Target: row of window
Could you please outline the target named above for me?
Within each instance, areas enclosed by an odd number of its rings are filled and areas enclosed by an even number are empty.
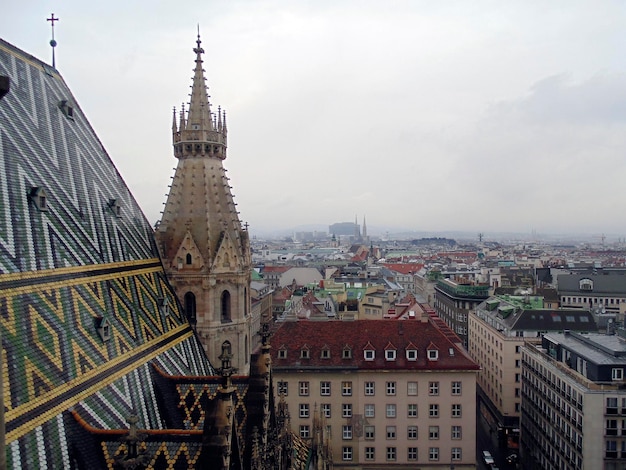
[[[397,404],[386,404],[385,408],[386,418],[397,418]],[[310,418],[310,405],[307,403],[301,403],[299,406],[299,418]],[[349,418],[353,416],[353,405],[345,402],[342,406],[342,418]],[[440,418],[440,404],[429,404],[429,418]],[[462,404],[451,404],[451,418],[458,418],[462,417]],[[410,418],[418,418],[418,408],[417,404],[407,404],[407,416]],[[375,417],[375,404],[366,404],[364,412],[365,417],[370,418]],[[321,411],[324,417],[331,418],[331,403],[321,403]]]
[[[418,349],[405,349],[405,356],[408,361],[416,361],[418,357]],[[390,361],[395,361],[397,357],[397,349],[385,349],[384,354],[385,360]],[[365,361],[373,361],[376,357],[376,351],[372,349],[364,349],[363,352]],[[438,360],[439,351],[436,349],[427,349],[427,355],[428,359],[433,361]],[[309,348],[305,346],[300,349],[300,359],[311,359],[311,352]],[[342,359],[352,359],[352,349],[347,347],[342,350]],[[331,359],[331,353],[330,349],[325,348],[321,350],[320,358],[325,359]],[[278,350],[278,359],[287,359],[287,349],[283,347]],[[450,348],[449,351],[450,355],[454,355],[454,348]]]
[[[386,447],[385,452],[386,461],[396,461],[398,458],[398,447]],[[342,446],[342,461],[352,461],[354,453],[352,446]],[[430,447],[428,450],[428,461],[440,461],[440,449],[437,447]],[[407,447],[407,461],[418,461],[418,447]],[[365,447],[365,461],[371,461],[376,460],[376,447]],[[451,455],[450,457],[452,461],[462,461],[462,449],[459,447],[453,447],[451,450]]]
[[[376,430],[375,426],[369,425],[363,426],[363,437],[367,440],[375,440],[376,436]],[[354,427],[351,425],[342,425],[342,440],[353,440]],[[440,426],[428,426],[428,440],[440,440]],[[406,435],[408,440],[418,440],[418,425],[409,425],[406,430]],[[398,434],[396,426],[385,426],[385,434],[387,440],[395,440]],[[451,426],[450,438],[453,440],[462,440],[462,426]],[[311,437],[311,432],[310,425],[304,424],[299,427],[300,437],[305,438]],[[359,434],[355,437],[361,437]]]
[[[299,396],[309,396],[311,389],[309,381],[298,381],[298,392]],[[341,381],[341,396],[352,396],[353,392],[353,381]],[[439,396],[441,388],[439,381],[430,381],[428,384],[428,396]],[[320,381],[320,396],[331,396],[332,390],[332,383],[329,381]],[[397,392],[397,382],[388,380],[385,384],[385,394],[388,396],[395,396]],[[452,381],[450,384],[450,393],[454,396],[460,396],[462,393],[462,381]],[[376,390],[376,383],[372,381],[368,381],[364,383],[364,392],[365,396],[375,396]],[[407,396],[418,396],[418,382],[407,382]],[[279,395],[288,396],[288,381],[278,381],[278,391]]]

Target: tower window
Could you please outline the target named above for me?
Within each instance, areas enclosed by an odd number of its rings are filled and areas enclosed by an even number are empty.
[[[70,120],[74,121],[74,108],[72,104],[67,100],[61,100],[58,105],[63,114]]]
[[[191,265],[192,263],[192,256],[189,252],[186,256],[186,263],[187,265]]]
[[[196,302],[195,295],[191,292],[187,292],[184,297],[185,313],[187,318],[190,323],[196,323]]]
[[[232,322],[231,315],[231,303],[230,292],[227,290],[223,290],[221,297],[221,322]]]

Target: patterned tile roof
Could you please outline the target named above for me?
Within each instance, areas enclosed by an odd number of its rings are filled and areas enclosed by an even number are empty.
[[[478,366],[466,353],[455,338],[448,335],[432,321],[402,320],[362,320],[364,321],[290,322],[283,322],[271,338],[272,346],[272,361],[274,369],[291,368],[307,369],[312,368],[381,369],[441,370],[458,369],[478,370]],[[392,361],[385,360],[385,349],[391,343],[397,349],[396,360]],[[438,360],[434,361],[428,360],[427,348],[440,350]],[[418,352],[416,361],[407,360],[405,351],[416,347]],[[365,360],[364,349],[371,349],[375,351],[375,360]],[[330,349],[330,357],[322,357],[321,351],[325,348]],[[351,358],[344,358],[343,349],[351,349]],[[301,352],[304,348],[309,350],[309,358],[303,358]]]
[[[210,375],[214,373],[181,310],[162,269],[155,246],[152,229],[61,76],[54,69],[0,39],[0,74],[10,78],[10,91],[0,101],[0,329],[2,340],[7,455],[9,468],[95,468],[72,435],[79,417],[89,428],[104,431],[128,430],[127,418],[135,413],[143,427],[153,430],[164,430],[163,410],[152,378],[151,363],[172,375]]]

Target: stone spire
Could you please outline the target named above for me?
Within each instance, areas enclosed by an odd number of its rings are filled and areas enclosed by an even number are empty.
[[[223,163],[226,157],[227,142],[226,117],[224,111],[218,107],[218,117],[212,116],[201,57],[204,52],[198,35],[194,52],[196,56],[191,96],[187,109],[183,104],[177,126],[175,112],[172,124],[174,155],[178,162],[156,235],[162,259],[169,278],[185,308],[189,320],[194,324],[212,362],[218,361],[220,343],[227,339],[231,341],[236,367],[245,372],[251,347],[249,286],[251,263],[248,233],[241,224]],[[229,335],[218,333],[227,327]]]

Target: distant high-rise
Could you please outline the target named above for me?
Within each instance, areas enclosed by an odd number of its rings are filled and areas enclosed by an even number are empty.
[[[222,161],[226,158],[227,142],[226,114],[219,107],[217,114],[211,112],[204,76],[201,41],[198,35],[191,97],[187,112],[183,105],[178,124],[175,110],[172,127],[174,154],[178,163],[161,221],[157,230],[159,245],[167,274],[184,306],[186,314],[196,329],[212,363],[219,363],[222,342],[229,340],[233,350],[233,365],[243,373],[247,365],[253,334],[250,301],[251,262],[248,233],[240,222]]]

